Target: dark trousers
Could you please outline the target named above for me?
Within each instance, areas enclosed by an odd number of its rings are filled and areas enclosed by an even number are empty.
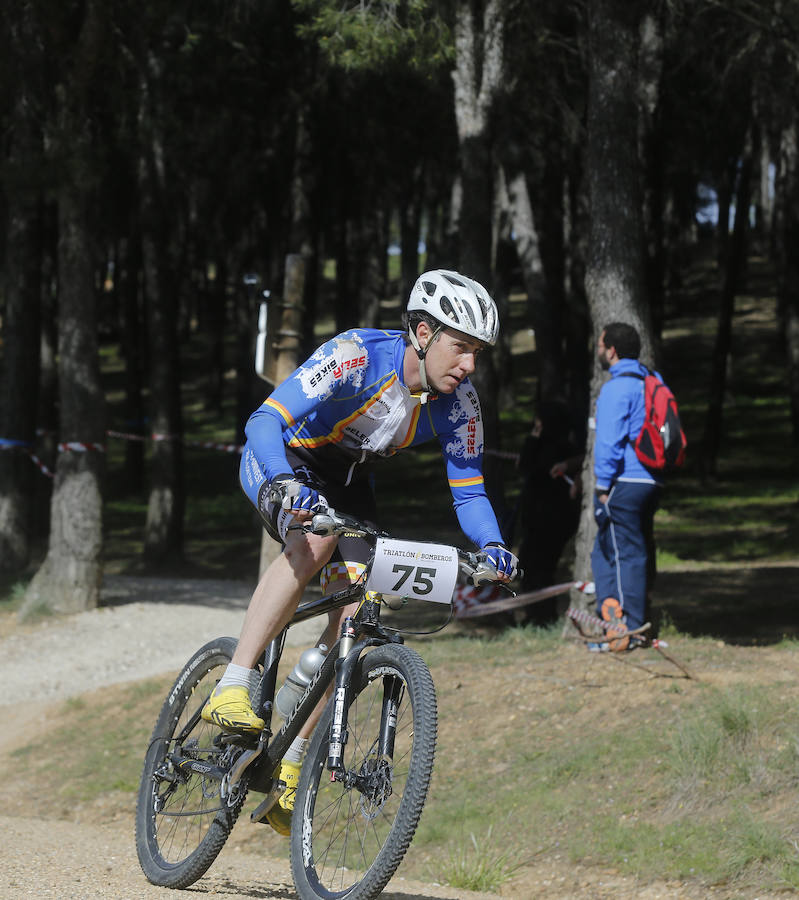
[[[655,574],[655,550],[653,530],[653,518],[659,502],[660,488],[652,483],[615,482],[609,494],[607,503],[603,505],[595,497],[594,510],[598,530],[591,556],[593,575],[596,586],[597,608],[599,613],[603,601],[610,596],[616,598],[621,605],[630,629],[638,628],[647,621],[649,593]]]

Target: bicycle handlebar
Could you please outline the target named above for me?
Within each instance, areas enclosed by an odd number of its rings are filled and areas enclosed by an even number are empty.
[[[320,508],[311,519],[297,525],[292,525],[289,529],[298,529],[321,536],[334,536],[348,534],[365,537],[387,537],[388,533],[376,529],[350,516],[336,512],[333,508]],[[460,572],[470,584],[477,586],[489,583],[498,582],[499,578],[497,570],[488,560],[484,552],[469,552],[457,548]]]

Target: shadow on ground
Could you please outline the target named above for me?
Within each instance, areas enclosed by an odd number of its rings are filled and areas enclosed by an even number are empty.
[[[718,566],[682,571],[666,571],[658,573],[652,612],[664,614],[680,632],[694,636],[718,637],[728,643],[742,645],[764,645],[777,643],[786,637],[799,640],[799,565],[786,563],[760,566]]]

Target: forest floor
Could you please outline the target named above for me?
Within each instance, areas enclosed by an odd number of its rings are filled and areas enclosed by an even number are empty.
[[[64,619],[52,618],[24,626],[10,613],[0,614],[0,681],[5,687],[0,704],[0,766],[6,774],[0,792],[5,851],[0,857],[0,897],[165,898],[179,893],[149,886],[138,867],[133,840],[135,792],[129,785],[91,795],[70,773],[68,758],[87,754],[87,748],[60,741],[42,757],[42,740],[49,734],[65,734],[70,724],[79,743],[84,712],[96,704],[117,713],[108,730],[126,730],[125,709],[130,706],[131,687],[157,677],[161,686],[152,700],[152,717],[138,727],[148,733],[170,676],[198,645],[216,634],[237,634],[249,588],[240,582],[110,578],[105,597],[111,605]],[[623,656],[590,654],[579,644],[566,644],[524,665],[537,710],[581,694],[594,719],[611,725],[622,717],[632,731],[678,686],[689,709],[692,695],[704,686],[797,684],[799,655],[774,646],[742,647],[716,640],[713,655],[690,637],[670,641],[670,652],[691,671],[692,679],[650,649]],[[633,875],[596,862],[577,863],[553,846],[533,853],[498,890],[504,898],[681,898],[687,900],[787,897],[797,894],[689,879],[661,880],[654,871]],[[491,680],[451,659],[432,665],[442,708],[438,758],[457,757],[469,735],[483,734],[487,751],[507,729],[510,705],[497,701],[506,689],[518,688],[519,673],[501,671]],[[216,864],[189,892],[207,898],[293,898],[286,843],[242,818]],[[666,597],[695,592],[698,578],[721,595],[746,591],[749,576],[757,580],[767,598],[769,585],[796,609],[799,560],[774,568],[769,566],[738,571],[732,588],[729,570],[664,573],[662,592]],[[384,896],[412,900],[497,897],[426,881],[405,880],[402,866]],[[581,705],[569,720],[554,715],[549,727],[557,731],[580,727]],[[296,628],[289,650],[307,645],[314,629],[310,622]],[[486,630],[476,621],[450,624],[453,634],[479,636]],[[52,779],[42,777],[42,765],[57,768],[64,757],[64,781],[54,792]],[[538,848],[543,838],[532,821],[519,827],[529,831],[529,848]],[[103,752],[107,758],[126,750],[107,748]],[[540,724],[530,734],[542,735]],[[466,706],[456,698],[469,696]]]

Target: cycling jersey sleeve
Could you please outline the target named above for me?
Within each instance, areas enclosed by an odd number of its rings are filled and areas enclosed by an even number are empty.
[[[256,457],[264,468],[264,473],[269,481],[279,474],[292,471],[286,459],[285,446],[291,436],[301,428],[303,421],[323,403],[346,390],[356,391],[360,388],[367,357],[361,337],[354,331],[338,335],[321,346],[279,386],[250,417],[245,429],[246,436]]]
[[[448,481],[453,497],[455,511],[460,525],[465,534],[480,548],[491,542],[504,543],[493,508],[486,494],[482,470],[483,448],[483,427],[479,400],[473,386],[467,381],[461,384],[456,391],[455,401],[448,417],[449,430],[438,435],[444,455]]]
[[[278,474],[288,473],[292,471],[287,459],[282,435],[284,422],[276,410],[265,402],[250,417],[245,427],[245,432],[248,443],[261,466],[268,481],[272,481]]]

